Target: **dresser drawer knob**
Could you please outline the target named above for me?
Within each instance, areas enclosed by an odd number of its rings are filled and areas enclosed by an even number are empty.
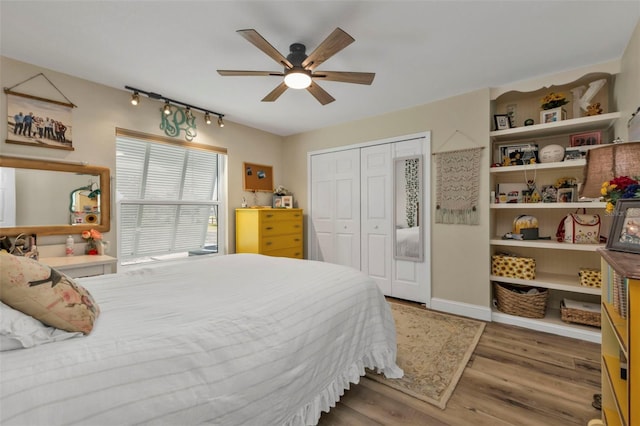
[[[272,245],[272,242],[269,241],[267,242],[266,243],[267,246]]]
[[[300,240],[301,239],[297,238],[293,240],[296,242],[299,242]]]
[[[266,227],[266,230],[271,230],[274,228],[270,227]]]

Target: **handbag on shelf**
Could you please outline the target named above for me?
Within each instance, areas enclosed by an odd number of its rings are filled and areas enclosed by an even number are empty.
[[[600,230],[601,222],[599,214],[586,214],[586,209],[583,209],[583,214],[573,213],[566,215],[560,222],[556,234],[557,241],[562,242],[578,244],[596,244],[600,242]]]

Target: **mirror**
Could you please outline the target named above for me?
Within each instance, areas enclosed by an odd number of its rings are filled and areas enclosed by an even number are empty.
[[[401,157],[394,160],[394,258],[418,262],[423,262],[423,253],[424,239],[421,225],[422,221],[421,207],[423,181],[422,176],[422,156]]]
[[[108,168],[50,161],[0,156],[0,235],[14,236],[23,233],[42,235],[53,235],[76,234],[93,228],[101,232],[108,232],[110,228],[110,172]],[[73,211],[80,211],[81,221]],[[81,205],[82,210],[73,210]],[[74,194],[78,195],[76,202]],[[85,195],[87,200],[82,199]]]

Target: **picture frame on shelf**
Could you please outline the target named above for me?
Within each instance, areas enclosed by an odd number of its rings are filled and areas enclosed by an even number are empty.
[[[566,148],[565,151],[564,161],[578,160],[586,158],[586,151],[582,150],[581,149],[576,147],[577,148]]]
[[[542,188],[542,195],[541,193],[543,203],[553,203],[557,202],[558,195],[557,192],[557,188],[553,185],[544,185]]]
[[[561,107],[540,111],[540,124],[547,124],[557,122],[566,119],[566,111]]]
[[[289,195],[285,196],[282,196],[282,207],[285,208],[289,209],[293,208],[293,196]]]
[[[588,132],[570,135],[570,146],[573,147],[599,145],[601,144],[602,136],[602,131],[595,131],[591,132]]]
[[[640,254],[640,199],[619,199],[616,204],[613,221],[607,241],[606,249],[617,251]]]
[[[539,162],[538,155],[538,144],[523,144],[521,145],[506,145],[500,147],[500,163],[504,166],[522,165],[538,163]]]
[[[494,117],[495,130],[503,130],[511,128],[511,122],[509,114],[495,114]]]
[[[575,201],[576,188],[558,188],[557,191],[557,202],[560,203],[567,203]]]

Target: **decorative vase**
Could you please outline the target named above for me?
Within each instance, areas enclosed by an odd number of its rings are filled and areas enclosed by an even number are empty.
[[[94,240],[88,240],[85,247],[85,254],[90,255],[98,255],[98,245],[96,241]]]

